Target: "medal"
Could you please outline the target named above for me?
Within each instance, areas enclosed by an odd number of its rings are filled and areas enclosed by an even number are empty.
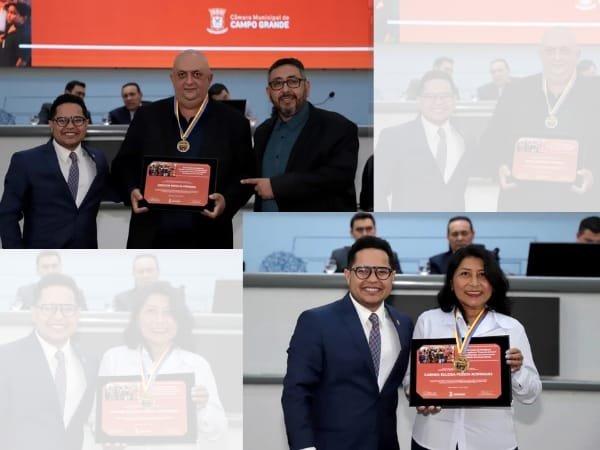
[[[198,110],[189,124],[185,132],[182,130],[181,125],[179,118],[179,113],[178,102],[175,98],[174,105],[174,110],[177,121],[178,126],[181,140],[177,143],[176,147],[179,152],[184,153],[188,151],[192,147],[187,139],[196,125],[206,106],[208,102],[208,94],[207,94],[201,104]]]
[[[457,319],[458,319],[458,308],[455,306],[455,329],[454,331],[456,343],[456,353],[453,359],[453,367],[462,373],[467,372],[470,366],[470,362],[466,355],[469,344],[477,328],[484,318],[487,312],[485,307],[481,310],[475,319],[469,327],[463,339],[461,340]]]
[[[142,346],[139,350],[141,374],[141,392],[139,395],[139,400],[142,405],[148,408],[154,405],[156,401],[151,394],[151,389],[155,379],[162,364],[172,349],[172,347],[167,348],[153,366],[148,372],[148,376],[146,376],[146,372],[143,355]]]
[[[178,151],[183,153],[187,152],[190,148],[190,145],[188,141],[184,139],[181,139],[177,144],[177,149]]]
[[[558,125],[558,121],[555,115],[549,115],[545,120],[545,126],[550,129],[554,129]]]
[[[148,408],[154,405],[155,401],[153,397],[149,394],[148,393],[144,393],[140,395],[139,400],[142,405],[146,408]]]
[[[558,123],[557,115],[558,111],[562,105],[571,89],[575,81],[576,76],[576,72],[574,72],[561,94],[558,97],[553,107],[550,107],[550,102],[548,96],[547,86],[547,82],[545,78],[542,78],[542,89],[545,97],[548,115],[544,122],[545,126],[549,129],[553,129],[557,127]]]
[[[469,369],[470,363],[469,359],[465,356],[461,355],[454,358],[453,366],[460,372],[465,372]]]

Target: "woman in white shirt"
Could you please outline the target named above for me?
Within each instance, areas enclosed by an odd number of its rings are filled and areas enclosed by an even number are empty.
[[[196,406],[198,438],[197,447],[206,448],[222,448],[215,442],[220,442],[227,425],[225,414],[218,395],[216,383],[209,363],[201,356],[192,352],[193,346],[192,330],[193,326],[193,318],[187,307],[181,290],[174,288],[168,283],[160,281],[141,289],[131,312],[130,322],[124,333],[125,345],[111,348],[104,354],[99,371],[99,376],[124,375],[135,375],[139,377],[140,400],[152,403],[154,376],[166,374],[193,374],[194,386],[191,391],[191,397]],[[196,445],[175,445],[167,443],[163,445],[141,447],[145,449],[156,448],[161,449],[196,448]],[[123,448],[122,444],[104,447],[108,449],[115,447]],[[137,442],[135,449],[140,449]]]
[[[509,315],[507,295],[508,281],[494,258],[482,246],[470,245],[454,253],[448,268],[443,289],[437,294],[440,308],[424,312],[418,319],[413,334],[413,339],[444,338],[454,338],[456,329],[462,338],[473,327],[473,337],[509,335],[510,348],[506,354],[506,361],[511,367],[512,394],[514,398],[525,404],[532,404],[541,393],[541,382],[533,360],[529,342],[523,326]],[[412,450],[512,450],[518,448],[513,419],[512,407],[439,408],[435,406],[418,407],[412,434]],[[406,374],[404,382],[405,392],[409,389],[410,374]]]

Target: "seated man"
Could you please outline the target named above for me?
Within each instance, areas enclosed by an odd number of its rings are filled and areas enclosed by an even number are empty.
[[[128,82],[121,87],[121,96],[123,100],[124,106],[114,109],[109,112],[109,120],[110,124],[129,124],[133,118],[138,108],[150,102],[143,102],[142,100],[143,94],[138,84],[134,82]]]
[[[225,85],[221,83],[214,83],[209,87],[208,93],[211,99],[216,100],[230,100],[230,95],[229,91]]]
[[[449,245],[449,250],[443,253],[431,257],[428,262],[430,274],[445,274],[452,255],[457,250],[473,243],[475,234],[472,222],[467,216],[456,216],[449,219],[447,227],[447,237]],[[497,248],[492,252],[495,259],[499,262],[498,250]]]
[[[492,81],[484,85],[480,86],[477,90],[477,99],[483,101],[498,100],[505,88],[512,80],[508,63],[505,59],[499,59],[492,60],[490,66],[490,72]]]
[[[86,94],[86,85],[84,82],[76,80],[72,80],[65,85],[64,94],[69,94],[74,95],[79,97],[83,100]],[[52,103],[43,103],[40,110],[38,114],[39,124],[48,124],[51,117],[50,112]],[[88,124],[92,124],[91,117],[88,110],[86,112],[86,116],[88,120]]]
[[[376,236],[376,228],[375,219],[372,214],[364,212],[360,212],[353,215],[350,224],[350,235],[356,240],[364,236]],[[351,247],[349,245],[344,247],[333,250],[329,260],[335,260],[336,266],[335,272],[342,273],[347,266],[348,260],[348,254]],[[393,251],[393,267],[397,275],[402,273],[397,253]]]
[[[54,250],[46,250],[38,253],[36,260],[36,272],[40,279],[51,273],[62,273],[62,267],[60,254]],[[10,309],[14,311],[21,310],[28,310],[34,302],[34,294],[37,282],[19,287],[16,294],[16,299]]]
[[[155,255],[151,254],[139,254],[134,259],[133,266],[134,288],[116,295],[113,301],[113,311],[131,311],[136,299],[136,295],[140,289],[159,280],[160,273],[158,261]]]
[[[576,237],[576,241],[579,243],[600,243],[600,216],[591,216],[581,220],[578,231]]]

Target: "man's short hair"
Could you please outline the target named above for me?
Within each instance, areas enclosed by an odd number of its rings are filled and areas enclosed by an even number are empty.
[[[81,291],[74,280],[74,279],[67,275],[59,273],[52,273],[43,277],[36,285],[34,291],[34,304],[37,304],[41,296],[42,291],[46,288],[54,286],[66,287],[72,291],[77,305],[82,309],[86,309],[86,305]]]
[[[209,97],[211,97],[215,95],[218,95],[225,91],[229,93],[229,91],[225,85],[221,83],[215,83],[210,86],[208,91]]]
[[[458,89],[455,84],[451,76],[445,72],[440,70],[432,70],[425,73],[421,79],[419,85],[419,94],[423,93],[426,83],[432,80],[442,79],[449,83],[454,94],[458,95]]]
[[[68,103],[74,103],[78,105],[82,108],[83,116],[89,119],[89,113],[82,98],[78,96],[71,94],[62,94],[55,99],[50,109],[50,120],[54,119],[58,106]]]
[[[128,82],[124,84],[123,84],[121,88],[121,91],[125,88],[129,86],[134,86],[139,94],[140,91],[141,93],[141,89],[138,83],[134,82]]]
[[[490,65],[492,65],[498,62],[503,63],[505,67],[509,70],[510,70],[510,68],[509,64],[507,60],[503,58],[496,58],[490,62]]]
[[[438,69],[442,64],[447,62],[451,64],[454,64],[454,60],[452,58],[444,56],[440,57],[439,57],[434,60],[433,67],[434,69]]]
[[[600,216],[591,216],[585,218],[580,221],[578,233],[582,233],[586,230],[590,230],[593,234],[600,233]]]
[[[452,217],[448,220],[447,227],[447,232],[449,232],[449,227],[452,222],[461,220],[465,221],[469,223],[470,229],[472,232],[474,231],[473,226],[473,224],[470,218],[466,216],[462,216],[461,215]]]
[[[143,254],[139,254],[134,257],[133,263],[133,267],[135,267],[136,262],[141,259],[146,258],[153,259],[157,268],[159,267],[158,259],[156,256],[156,255],[149,253],[145,253]]]
[[[76,86],[81,86],[85,89],[86,85],[84,82],[76,80],[71,80],[73,81],[69,81],[65,86],[65,91],[71,92]]]
[[[305,69],[303,63],[299,59],[295,58],[282,58],[277,60],[272,64],[268,70],[268,75],[272,74],[272,71],[279,67],[286,65],[291,65],[299,69],[301,76],[304,77]]]
[[[356,220],[360,220],[369,219],[373,222],[373,225],[376,225],[375,219],[373,215],[371,213],[365,212],[358,212],[352,216],[350,223],[350,229],[353,229],[353,225]]]
[[[577,65],[577,69],[576,69],[578,74],[589,70],[597,66],[596,65],[592,60],[586,59],[582,59]]]
[[[48,257],[57,257],[60,263],[61,259],[60,255],[57,251],[53,250],[44,250],[39,253],[36,258],[36,267],[38,266],[41,260],[42,259]]]
[[[365,236],[356,240],[348,252],[348,258],[347,267],[351,268],[354,263],[356,254],[357,253],[362,250],[372,248],[384,251],[388,257],[388,263],[390,267],[394,268],[393,260],[394,260],[392,248],[386,240],[375,236]]]
[[[13,3],[19,15],[23,17],[30,17],[31,15],[31,8],[28,4],[19,2],[20,3]]]

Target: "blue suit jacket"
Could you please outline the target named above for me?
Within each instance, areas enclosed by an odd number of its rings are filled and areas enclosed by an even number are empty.
[[[96,163],[97,173],[83,202],[78,208],[70,192],[66,181],[61,173],[57,156],[51,141],[43,145],[32,149],[14,153],[6,175],[3,195],[0,204],[0,236],[3,248],[97,248],[97,235],[96,218],[101,201],[108,183],[108,164],[101,151],[83,147]],[[25,218],[22,233],[18,223],[21,218]]]
[[[0,347],[0,359],[2,366],[0,373],[0,445],[3,449],[18,450],[81,450],[83,438],[83,426],[89,414],[93,400],[95,376],[97,372],[97,365],[85,358],[80,358],[86,378],[87,388],[78,407],[66,430],[63,421],[53,377],[42,349],[35,335],[32,334],[25,338]]]
[[[130,124],[131,120],[131,116],[129,110],[124,106],[114,109],[109,112],[109,116],[110,124]],[[142,101],[141,107],[152,102]]]
[[[319,450],[395,450],[399,448],[396,427],[396,412],[399,388],[408,363],[413,326],[410,318],[391,307],[385,306],[396,327],[401,345],[401,352],[380,393],[368,345],[360,320],[348,294],[343,299],[327,305],[303,312],[299,318],[288,351],[288,364],[284,382],[282,402],[289,445],[292,450],[315,446]]]

